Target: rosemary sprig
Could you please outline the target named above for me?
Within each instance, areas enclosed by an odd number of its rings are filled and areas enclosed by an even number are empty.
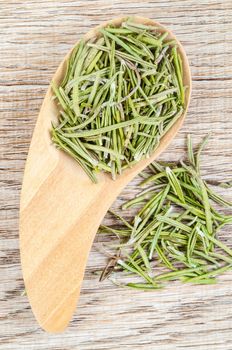
[[[51,133],[52,140],[57,147],[75,159],[92,181],[97,182],[96,173],[100,171],[109,172],[114,180],[122,171],[136,163],[141,159],[149,156],[159,144],[160,139],[182,114],[185,106],[182,65],[175,41],[171,42],[166,40],[167,33],[160,33],[155,27],[135,23],[129,18],[119,28],[111,25],[99,30],[99,37],[86,42],[82,39],[73,50],[66,64],[66,72],[63,80],[59,86],[53,81],[51,85],[57,104],[60,109],[57,126],[53,126]],[[175,175],[170,175],[170,182],[175,186],[180,200],[183,200]]]
[[[122,224],[116,230],[113,226],[101,228],[100,231],[115,233],[121,242],[115,248],[120,250],[120,260],[114,259],[114,267],[110,266],[110,272],[120,275],[125,282],[120,285],[132,288],[148,290],[158,289],[164,286],[159,283],[166,283],[175,279],[185,283],[204,284],[211,284],[216,283],[216,276],[232,268],[232,250],[218,238],[219,229],[232,221],[232,217],[219,212],[212,206],[213,202],[226,207],[232,206],[230,202],[215,193],[201,177],[199,164],[200,155],[208,137],[204,138],[203,142],[197,150],[193,150],[191,136],[187,137],[187,148],[188,160],[166,164],[153,162],[143,174],[141,185],[148,187],[131,200],[122,205],[122,209],[127,209],[133,206],[138,207],[136,217],[129,222],[120,215],[115,214]]]

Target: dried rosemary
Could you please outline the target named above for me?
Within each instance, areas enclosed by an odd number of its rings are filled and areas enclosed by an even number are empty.
[[[213,201],[221,206],[232,207],[231,203],[220,196],[201,178],[199,161],[201,152],[208,139],[208,135],[204,140],[197,151],[193,150],[191,137],[188,135],[188,159],[184,162],[166,164],[153,162],[142,175],[143,180],[140,185],[146,188],[131,200],[123,204],[122,209],[138,207],[136,215],[130,223],[118,214],[114,214],[117,219],[117,225],[111,227],[101,226],[99,232],[110,234],[114,233],[119,239],[119,244],[112,244],[117,254],[112,254],[110,269],[106,268],[103,272],[101,280],[113,272],[110,278],[114,283],[133,288],[148,290],[164,287],[166,281],[177,280],[188,282],[202,284],[216,283],[216,276],[232,268],[232,250],[217,237],[218,231],[226,224],[232,222],[232,216],[226,215],[216,210],[213,205]],[[123,280],[123,284],[115,279],[119,275]],[[229,187],[228,181],[225,186]]]
[[[156,27],[138,24],[129,19],[118,28],[111,25],[99,31],[99,36],[88,41],[80,41],[73,50],[67,64],[66,73],[62,83],[58,86],[52,81],[52,88],[60,110],[57,125],[53,125],[51,131],[52,139],[58,148],[72,156],[88,175],[93,182],[97,182],[96,174],[99,170],[110,173],[113,179],[125,169],[141,159],[150,155],[158,145],[161,137],[166,133],[172,122],[180,117],[184,108],[184,88],[182,78],[182,62],[175,42],[167,40],[167,33],[160,33]]]

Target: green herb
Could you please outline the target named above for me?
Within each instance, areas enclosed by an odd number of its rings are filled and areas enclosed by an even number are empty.
[[[203,142],[195,152],[193,149],[191,137],[187,138],[188,160],[175,163],[153,163],[143,172],[141,185],[148,187],[132,199],[122,205],[123,210],[136,206],[137,210],[136,216],[131,221],[125,220],[120,214],[114,214],[120,221],[118,228],[102,226],[100,232],[108,232],[116,234],[120,241],[115,248],[120,251],[120,261],[113,257],[115,264],[108,269],[109,279],[111,272],[115,274],[113,281],[117,275],[123,279],[123,283],[118,284],[122,286],[138,289],[150,290],[162,288],[159,282],[166,283],[175,279],[185,283],[204,284],[212,284],[217,282],[215,277],[232,268],[232,250],[218,238],[219,229],[228,223],[232,222],[232,216],[226,215],[218,211],[213,207],[213,203],[219,204],[226,207],[232,207],[231,203],[214,192],[200,176],[200,155],[208,137],[204,138]]]
[[[182,114],[185,106],[182,63],[175,42],[166,41],[167,33],[160,33],[155,27],[134,23],[130,18],[119,27],[111,25],[99,30],[99,37],[88,41],[80,41],[73,50],[66,64],[66,72],[63,80],[59,86],[53,81],[51,85],[60,111],[57,125],[53,125],[51,133],[52,139],[56,146],[74,158],[87,174],[93,182],[97,182],[96,173],[100,171],[109,172],[114,180],[125,169],[136,163],[141,159],[149,156],[159,144],[161,138]],[[176,188],[180,200],[183,201],[183,197],[175,175],[170,174],[170,184]]]

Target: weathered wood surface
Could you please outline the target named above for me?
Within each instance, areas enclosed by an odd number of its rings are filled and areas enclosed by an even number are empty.
[[[232,127],[232,0],[131,1],[111,0],[74,1],[0,0],[0,201],[1,205],[0,218],[0,349],[21,349],[84,350],[143,349],[150,350],[175,349],[232,350],[232,274],[228,273],[222,277],[219,284],[215,286],[183,286],[174,282],[168,289],[158,292],[140,292],[116,288],[109,282],[99,283],[95,271],[104,266],[105,260],[100,252],[101,242],[97,238],[90,255],[78,309],[69,328],[64,334],[50,335],[40,330],[34,319],[27,298],[21,295],[23,284],[20,266],[18,239],[18,214],[20,190],[26,156],[38,112],[49,82],[59,63],[78,38],[92,27],[107,19],[125,14],[138,14],[156,19],[173,30],[184,45],[190,60],[193,78],[193,95],[187,119],[183,128],[167,151],[162,155],[162,159],[174,160],[182,155],[184,148],[184,140],[188,132],[192,133],[196,142],[211,129],[213,135],[203,158],[203,172],[212,180],[231,179],[232,149],[231,131]],[[136,178],[124,191],[113,205],[116,210],[123,199],[134,197],[137,182]],[[231,229],[226,228],[222,234],[224,239],[232,244]],[[231,191],[224,191],[228,198],[232,198]]]

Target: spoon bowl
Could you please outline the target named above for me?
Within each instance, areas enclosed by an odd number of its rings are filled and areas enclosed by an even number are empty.
[[[185,108],[182,115],[162,138],[158,147],[149,158],[140,161],[130,169],[126,169],[114,182],[108,174],[102,173],[98,174],[98,183],[94,184],[72,158],[55,148],[51,141],[50,130],[52,121],[56,121],[59,112],[50,87],[47,92],[40,111],[34,131],[27,159],[21,195],[20,212],[20,239],[21,261],[26,290],[33,312],[38,322],[44,330],[51,332],[63,331],[69,323],[75,309],[80,292],[89,253],[97,230],[105,214],[122,189],[142,170],[150,163],[156,159],[160,153],[166,149],[182,125],[188,108],[191,91],[191,76],[187,58],[182,46],[172,33],[160,24],[150,19],[139,17],[133,17],[133,21],[139,23],[158,26],[160,32],[169,32],[167,39],[176,40],[183,64],[183,83],[187,87],[185,95]],[[85,39],[87,40],[98,35],[99,28],[112,24],[119,26],[126,18],[119,18],[100,25],[87,33]],[[61,82],[65,72],[67,59],[71,53],[69,53],[59,67],[53,78],[57,85]]]

